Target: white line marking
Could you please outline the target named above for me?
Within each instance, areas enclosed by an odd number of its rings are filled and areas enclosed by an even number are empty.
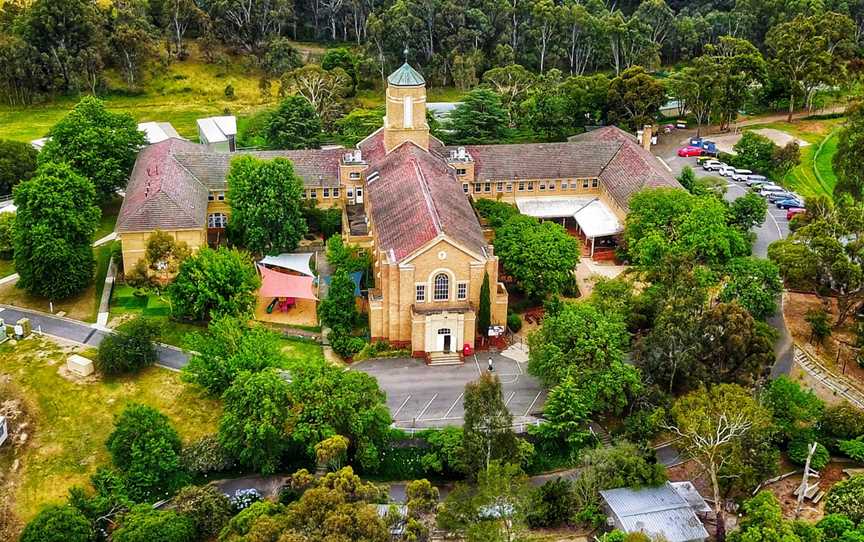
[[[449,416],[452,411],[461,400],[465,392],[461,392],[459,396],[453,403],[451,406],[444,415],[445,420]]]
[[[526,410],[524,416],[528,416],[531,410],[532,409],[542,393],[542,389],[540,392],[538,392],[534,399]]]
[[[407,403],[410,399],[412,395],[409,394],[401,405],[396,411],[393,415],[393,419],[396,419],[398,415],[402,409]]]
[[[415,418],[415,419],[420,420],[422,420],[422,418],[425,413],[434,400],[437,398],[438,394],[436,392],[423,409]]]
[[[505,407],[509,406],[509,404],[515,396],[516,394],[515,390],[513,393],[512,391],[510,396],[505,403]]]
[[[482,376],[482,371],[480,367],[478,359],[476,354],[474,354],[474,359],[478,374]]]
[[[658,156],[656,157],[670,173],[672,171],[671,167],[667,164],[665,160],[664,160]]]

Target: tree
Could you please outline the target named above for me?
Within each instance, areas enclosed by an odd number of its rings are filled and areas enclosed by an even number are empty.
[[[448,495],[438,514],[438,526],[447,531],[462,534],[468,542],[492,541],[513,542],[520,540],[526,528],[526,519],[530,504],[530,493],[526,478],[517,465],[507,464],[496,461],[492,461],[487,468],[478,473],[476,489],[461,483]]]
[[[782,178],[791,172],[793,168],[801,162],[800,144],[796,141],[791,141],[784,146],[775,148],[772,158],[772,168],[771,170],[776,177]]]
[[[326,298],[319,303],[318,312],[322,325],[329,328],[337,333],[347,334],[351,332],[358,317],[357,313],[355,295],[355,284],[347,270],[341,267],[333,274]]]
[[[736,198],[731,204],[728,213],[728,223],[743,233],[749,232],[753,227],[761,225],[764,221],[767,215],[767,201],[754,192],[749,192],[743,196]]]
[[[692,194],[696,194],[698,189],[696,176],[693,170],[690,166],[685,166],[682,170],[680,174],[676,179],[686,190]]]
[[[135,372],[153,364],[158,358],[154,342],[159,338],[161,331],[159,324],[140,316],[119,326],[115,332],[106,336],[99,345],[98,353],[95,365],[97,370],[104,375],[111,376]]]
[[[188,364],[182,368],[182,380],[201,386],[213,395],[220,395],[231,385],[238,374],[244,371],[254,373],[273,367],[283,366],[286,360],[282,350],[282,344],[278,334],[261,325],[250,325],[245,319],[232,317],[221,317],[211,322],[206,332],[187,335],[187,346],[192,353]]]
[[[776,301],[782,290],[782,282],[780,278],[779,269],[772,261],[753,257],[745,257],[732,259],[726,267],[727,278],[720,295],[720,300],[724,302],[736,301],[750,313],[755,319],[763,320],[774,314],[777,308]]]
[[[491,311],[490,288],[488,272],[484,272],[484,276],[480,292],[479,305],[477,315],[477,329],[482,336],[486,336],[488,330],[491,325]]]
[[[751,87],[765,78],[765,61],[756,46],[745,39],[722,35],[716,44],[711,43],[705,44],[705,55],[696,62],[695,68],[709,72],[716,84],[717,92],[710,114],[719,117],[721,129],[728,129],[730,122],[734,120],[749,96]]]
[[[287,447],[287,423],[292,405],[297,400],[289,395],[289,385],[274,368],[253,373],[245,371],[238,374],[235,380],[223,395],[224,411],[219,428],[219,440],[225,450],[246,466],[265,475],[275,472]]]
[[[750,131],[746,131],[741,138],[733,147],[735,154],[734,162],[737,167],[747,169],[758,172],[763,172],[767,173],[773,171],[773,157],[778,148],[776,144],[768,138],[760,134]]]
[[[508,117],[499,95],[492,91],[487,89],[478,88],[468,93],[460,104],[450,113],[448,127],[451,132],[449,136],[453,143],[464,144],[489,144],[502,142],[508,138]]]
[[[262,68],[268,76],[272,77],[279,78],[284,74],[300,67],[303,63],[299,53],[294,47],[288,38],[280,36],[272,39],[268,44],[262,62]]]
[[[204,247],[182,263],[178,274],[167,290],[172,309],[172,314],[177,318],[189,320],[198,320],[213,319],[222,316],[238,316],[251,313],[256,301],[254,292],[260,287],[260,280],[248,253],[222,247],[215,250]]]
[[[489,468],[490,464],[496,460],[513,460],[519,457],[518,440],[512,428],[512,416],[503,401],[500,381],[497,376],[487,372],[474,381],[466,384],[464,396],[464,418],[462,450],[464,463],[468,474],[473,478],[480,472]]]
[[[488,85],[500,96],[502,104],[508,115],[510,128],[515,126],[514,113],[516,108],[527,96],[535,81],[535,75],[519,64],[512,64],[507,66],[493,68],[482,75],[483,82]]]
[[[33,177],[36,170],[37,158],[37,152],[31,145],[24,142],[0,139],[0,196],[12,193],[12,189],[20,182],[28,180]]]
[[[710,120],[712,111],[716,106],[719,90],[718,86],[719,80],[718,74],[713,70],[713,64],[708,57],[703,56],[695,60],[693,67],[686,67],[671,74],[667,82],[667,87],[670,94],[678,99],[681,109],[692,113],[697,123],[697,138],[701,133],[702,126]]]
[[[119,542],[151,542],[155,540],[167,542],[192,542],[196,540],[194,523],[191,518],[173,511],[163,511],[154,509],[149,505],[140,505],[135,507],[127,514],[123,516],[120,527],[113,533],[112,540]]]
[[[147,3],[138,3],[130,2],[115,4],[112,20],[113,25],[109,39],[110,49],[115,62],[119,66],[128,87],[133,88],[140,77],[144,64],[149,57],[153,56],[156,51],[154,35],[155,31],[148,17]]]
[[[720,384],[708,389],[701,389],[690,393],[676,400],[671,411],[672,424],[668,429],[678,436],[682,451],[699,465],[709,477],[713,491],[714,508],[717,519],[717,537],[720,542],[725,541],[724,498],[722,494],[719,475],[726,462],[732,457],[732,453],[750,431],[757,431],[769,425],[770,414],[753,399],[747,390],[735,384]]]
[[[138,130],[136,122],[129,113],[110,113],[101,100],[89,96],[82,99],[69,114],[51,128],[49,133],[50,139],[39,154],[39,165],[51,162],[67,162],[74,171],[88,179],[94,186],[98,197],[104,201],[114,197],[116,190],[125,187],[135,162],[138,150],[146,144],[144,133]]]
[[[20,542],[90,542],[93,536],[93,530],[90,523],[82,513],[69,505],[52,505],[44,508],[25,526],[20,538]]]
[[[813,427],[822,416],[825,405],[811,390],[802,388],[799,383],[784,375],[771,381],[761,393],[759,398],[762,405],[771,410],[774,423],[781,432],[783,438],[788,440],[803,430]]]
[[[857,200],[864,198],[864,165],[857,158],[857,154],[864,144],[864,104],[855,104],[848,109],[846,121],[838,133],[837,151],[832,160],[832,166],[838,177],[838,181],[834,191],[835,199],[844,194],[848,194]]]
[[[155,501],[173,493],[185,484],[186,476],[180,465],[181,440],[166,416],[155,409],[146,405],[133,403],[128,405],[114,422],[114,430],[109,436],[106,443],[114,464],[124,475],[126,487],[130,498],[137,502]]]
[[[587,429],[588,423],[593,405],[588,404],[581,388],[571,375],[567,375],[562,382],[550,391],[543,411],[544,422],[535,429],[534,433],[556,450],[567,449],[573,458],[590,437],[590,433]]]
[[[547,481],[533,491],[532,498],[527,517],[527,523],[532,529],[540,528],[559,527],[565,524],[569,523],[576,505],[571,482],[564,478],[555,478]]]
[[[837,482],[828,492],[825,499],[825,512],[828,514],[842,514],[855,523],[861,522],[864,518],[864,475],[854,475],[848,479]]]
[[[357,70],[357,60],[350,50],[343,47],[327,50],[321,60],[321,67],[325,70],[330,71],[340,67],[351,79],[352,87],[355,89],[358,83]]]
[[[371,134],[382,126],[384,113],[383,108],[369,109],[356,108],[346,115],[335,121],[335,126],[346,145],[355,145]]]
[[[734,257],[748,255],[750,251],[749,246],[741,232],[728,225],[727,209],[721,200],[711,195],[695,196],[681,190],[671,189],[648,189],[636,193],[631,200],[624,233],[625,246],[631,259],[635,264],[649,268],[656,267],[665,258],[671,255],[689,255],[698,262],[711,265],[722,264]]]
[[[307,149],[319,147],[322,127],[317,113],[308,100],[302,96],[288,96],[281,102],[279,106],[268,118],[265,135],[268,146],[275,149]]]
[[[360,372],[343,370],[334,366],[318,362],[309,362],[291,367],[290,395],[295,406],[290,419],[292,430],[290,436],[293,443],[305,450],[310,458],[315,458],[315,445],[327,438],[340,434],[350,441],[352,458],[366,469],[373,470],[378,466],[382,450],[389,437],[389,426],[392,421],[386,405],[386,399],[375,378]]]
[[[302,214],[301,204],[303,185],[290,160],[279,158],[265,161],[248,155],[233,159],[226,179],[229,186],[228,199],[232,209],[231,227],[240,242],[250,251],[260,254],[277,254],[293,251],[308,229]]]
[[[20,277],[17,285],[34,295],[50,299],[64,299],[80,293],[92,282],[95,266],[91,242],[99,220],[100,212],[95,203],[96,196],[92,184],[65,164],[46,163],[40,167],[35,177],[18,185],[13,193],[17,208],[14,232],[14,247],[15,267]]]
[[[824,414],[819,420],[819,430],[821,434],[830,439],[851,439],[864,434],[864,418],[861,417],[860,411],[850,404],[844,403],[838,405],[834,405],[826,407]]]
[[[631,129],[641,129],[644,125],[653,123],[661,105],[665,102],[666,97],[663,85],[650,75],[640,66],[633,66],[624,71],[610,82],[608,93],[609,121],[615,123],[620,123]]]
[[[742,542],[752,540],[782,540],[786,542],[805,542],[813,539],[803,539],[799,537],[792,522],[784,519],[782,509],[774,494],[769,491],[761,491],[754,497],[744,502],[743,509],[744,513],[738,529],[730,534],[728,538],[729,542]]]
[[[8,212],[4,213],[0,213],[0,260],[11,260],[14,256],[14,244],[16,216],[15,212]]]
[[[314,447],[317,467],[321,469],[340,470],[346,458],[349,444],[348,439],[340,435],[335,435],[317,443]]]
[[[535,218],[524,215],[511,217],[496,233],[494,242],[495,252],[499,257],[506,273],[514,278],[526,294],[537,299],[543,299],[549,295],[559,293],[573,281],[573,272],[579,261],[579,252],[578,241],[568,234],[561,225],[549,221],[541,222]]]
[[[765,42],[773,57],[772,67],[789,85],[789,105],[787,121],[791,122],[796,97],[801,97],[807,107],[810,107],[815,91],[820,85],[833,83],[840,79],[844,72],[844,63],[851,56],[854,49],[853,41],[849,39],[853,32],[853,22],[848,17],[829,12],[823,12],[811,16],[799,15],[790,21],[779,24],[770,29],[766,36]]]
[[[233,514],[230,500],[218,489],[212,485],[203,486],[188,486],[180,490],[172,501],[179,513],[191,519],[194,524],[197,536],[202,539],[208,539],[216,536],[228,522]]]
[[[161,9],[157,9],[158,14],[157,21],[166,36],[168,55],[177,58],[183,58],[186,54],[183,41],[188,31],[193,28],[206,26],[209,22],[208,16],[198,5],[195,0],[162,0],[161,5],[157,1],[153,3]]]
[[[289,23],[293,12],[293,5],[287,0],[254,0],[247,2],[243,2],[236,0],[215,0],[207,4],[207,9],[217,34],[227,43],[246,53],[260,55],[263,49],[273,38],[278,37]]]
[[[309,64],[282,75],[280,90],[280,95],[296,94],[306,98],[310,102],[321,119],[324,126],[329,128],[338,115],[342,107],[342,101],[351,89],[351,78],[342,68],[335,68],[328,71],[315,64]]]

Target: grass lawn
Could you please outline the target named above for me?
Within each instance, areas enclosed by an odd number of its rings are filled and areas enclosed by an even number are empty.
[[[102,213],[99,224],[93,236],[94,241],[98,240],[108,235],[114,231],[120,208],[122,204],[122,198],[117,197],[107,204],[103,205],[101,209]]]
[[[801,148],[801,163],[792,170],[783,180],[784,185],[805,197],[820,195],[831,197],[837,180],[832,167],[832,160],[837,148],[837,129],[846,119],[841,119],[796,120],[791,123],[785,122],[775,122],[751,126],[747,129],[770,128],[781,130],[811,144]]]
[[[15,273],[14,262],[13,260],[6,260],[0,259],[0,278],[2,278]]]
[[[96,270],[93,283],[80,294],[71,298],[54,302],[53,306],[55,313],[63,311],[67,317],[88,322],[95,322],[108,265],[113,247],[119,244],[119,240],[94,248],[94,256],[96,260]],[[7,304],[46,312],[50,310],[49,300],[29,294],[12,283],[0,285],[0,304]]]
[[[307,340],[290,338],[283,338],[283,344],[282,351],[291,362],[307,360],[316,360],[323,361],[324,357],[321,345],[311,340]]]
[[[134,295],[136,289],[124,284],[117,284],[112,293],[109,316],[109,326],[114,327],[127,318],[140,315],[162,323],[162,333],[161,342],[183,348],[186,333],[205,330],[204,326],[177,322],[169,320],[170,314],[170,309],[166,300],[155,295],[141,296]]]
[[[23,522],[29,519],[45,504],[62,500],[72,485],[84,485],[98,466],[107,466],[110,462],[104,443],[113,428],[113,418],[130,402],[139,402],[152,406],[167,415],[185,443],[215,431],[221,411],[220,402],[205,397],[190,386],[182,384],[177,373],[157,368],[149,368],[136,376],[107,381],[72,382],[57,372],[71,348],[63,347],[44,339],[33,338],[17,343],[0,345],[0,356],[3,360],[2,371],[8,377],[0,381],[0,396],[18,398],[23,401],[30,422],[28,443],[16,452],[21,467],[17,472],[3,479],[2,484],[13,484],[11,493],[13,509]],[[6,472],[13,459],[12,448],[8,445],[0,449],[0,470]]]

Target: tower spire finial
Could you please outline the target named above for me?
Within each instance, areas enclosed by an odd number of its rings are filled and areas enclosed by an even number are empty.
[[[404,56],[404,59],[405,63],[408,63],[409,49],[407,45],[406,45],[403,52]]]

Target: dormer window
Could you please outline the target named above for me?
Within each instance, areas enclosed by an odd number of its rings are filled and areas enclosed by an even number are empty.
[[[462,176],[466,175],[467,171],[465,168],[457,168],[456,171],[457,175]]]
[[[362,177],[361,176],[360,172],[350,172],[349,175],[349,179],[354,180],[358,180]]]

